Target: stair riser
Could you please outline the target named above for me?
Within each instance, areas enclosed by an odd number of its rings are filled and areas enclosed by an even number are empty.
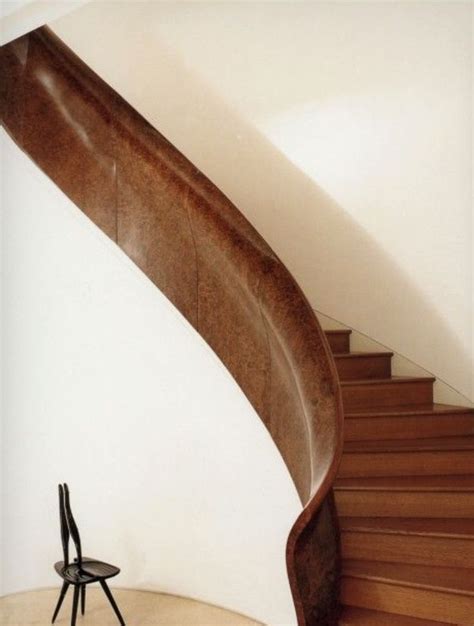
[[[416,475],[442,475],[447,474],[456,475],[469,474],[474,469],[474,454],[472,450],[464,450],[460,451],[420,451],[398,452],[360,453],[344,453],[339,471],[339,477],[364,477]]]
[[[347,605],[416,617],[436,620],[458,625],[463,624],[472,624],[474,612],[474,597],[470,596],[439,591],[385,583],[383,581],[365,580],[349,577],[343,577],[342,581],[341,598],[343,603]]]
[[[339,620],[339,626],[448,626],[446,622],[442,622],[430,620],[422,620],[415,618],[376,611],[346,606]]]
[[[331,350],[335,354],[349,352],[350,350],[350,338],[349,334],[326,334]]]
[[[354,517],[384,517],[461,518],[474,518],[474,494],[470,492],[411,492],[386,490],[374,491],[362,491],[339,489],[335,491],[338,514],[341,516]]]
[[[341,536],[342,553],[343,559],[367,560],[449,567],[465,567],[469,563],[474,563],[474,540],[459,538],[412,535],[389,533],[352,532],[344,531]]]
[[[345,440],[349,441],[433,438],[437,437],[469,435],[474,433],[474,419],[472,414],[452,414],[440,416],[380,417],[375,416],[359,418],[346,418],[344,426]]]
[[[386,407],[411,404],[431,404],[433,401],[433,383],[430,381],[421,381],[405,382],[391,381],[393,382],[368,384],[346,384],[342,386],[342,391],[344,410],[348,412],[363,408],[378,407]]]
[[[391,356],[368,356],[366,357],[337,357],[335,360],[340,380],[349,380],[387,378],[391,377]]]

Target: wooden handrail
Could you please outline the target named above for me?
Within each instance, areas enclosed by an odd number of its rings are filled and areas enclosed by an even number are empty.
[[[331,490],[341,455],[343,414],[337,373],[326,339],[312,310],[294,279],[268,245],[232,203],[192,164],[46,28],[41,28],[1,48],[1,107],[3,124],[15,141],[76,204],[119,245],[180,310],[220,357],[257,411],[282,454],[304,507],[290,533],[287,545],[287,567],[299,625],[312,626],[337,624],[339,569],[339,537]]]

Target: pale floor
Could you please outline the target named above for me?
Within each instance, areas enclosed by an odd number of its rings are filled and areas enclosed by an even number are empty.
[[[262,624],[235,613],[200,602],[170,595],[139,591],[113,589],[113,593],[127,626],[263,626]],[[59,593],[59,589],[37,591],[14,594],[0,599],[0,626],[45,626],[51,623],[51,618]],[[87,592],[87,603],[85,616],[78,615],[76,626],[118,626],[118,621],[101,589],[89,586]],[[72,590],[70,588],[55,623],[59,626],[69,625],[71,617]]]

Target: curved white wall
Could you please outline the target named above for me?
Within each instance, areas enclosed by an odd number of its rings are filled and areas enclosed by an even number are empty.
[[[88,0],[2,0],[0,3],[0,45],[7,43],[26,33],[66,14],[85,4]]]
[[[270,625],[294,625],[296,620],[288,586],[285,563],[285,543],[291,525],[300,511],[299,499],[287,471],[269,435],[237,385],[209,347],[147,278],[28,160],[2,131],[3,187],[3,344],[2,557],[3,593],[60,584],[51,566],[61,557],[56,483],[68,480],[85,553],[117,563],[123,571],[114,582],[119,586],[158,590],[198,598],[247,614]]]
[[[472,172],[472,4],[452,2],[344,3],[101,3],[85,7],[53,24],[53,28],[75,51],[190,158],[241,208],[296,276],[315,308],[374,338],[433,373],[473,400]]]

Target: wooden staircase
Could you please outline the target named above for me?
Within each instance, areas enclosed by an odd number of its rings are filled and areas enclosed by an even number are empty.
[[[474,625],[474,409],[433,403],[433,377],[391,377],[391,353],[350,353],[350,330],[326,331],[340,376],[345,412],[345,448],[335,488],[336,503],[340,519],[342,559],[342,596],[343,610],[339,626],[439,626],[443,624]]]
[[[341,381],[344,406],[345,450],[334,487],[341,533],[342,578],[339,582],[338,527],[330,492],[339,462],[342,415],[338,382],[314,313],[289,273],[255,230],[213,184],[48,30],[43,27],[0,49],[2,123],[21,148],[104,231],[171,300],[220,357],[255,408],[279,448],[305,508],[292,527],[287,545],[288,574],[300,625],[325,626],[337,620],[340,581],[343,608],[339,626],[424,626],[446,624],[474,625],[474,499],[473,410],[433,403],[433,378],[391,377],[391,353],[350,353],[350,331],[327,331]]]

